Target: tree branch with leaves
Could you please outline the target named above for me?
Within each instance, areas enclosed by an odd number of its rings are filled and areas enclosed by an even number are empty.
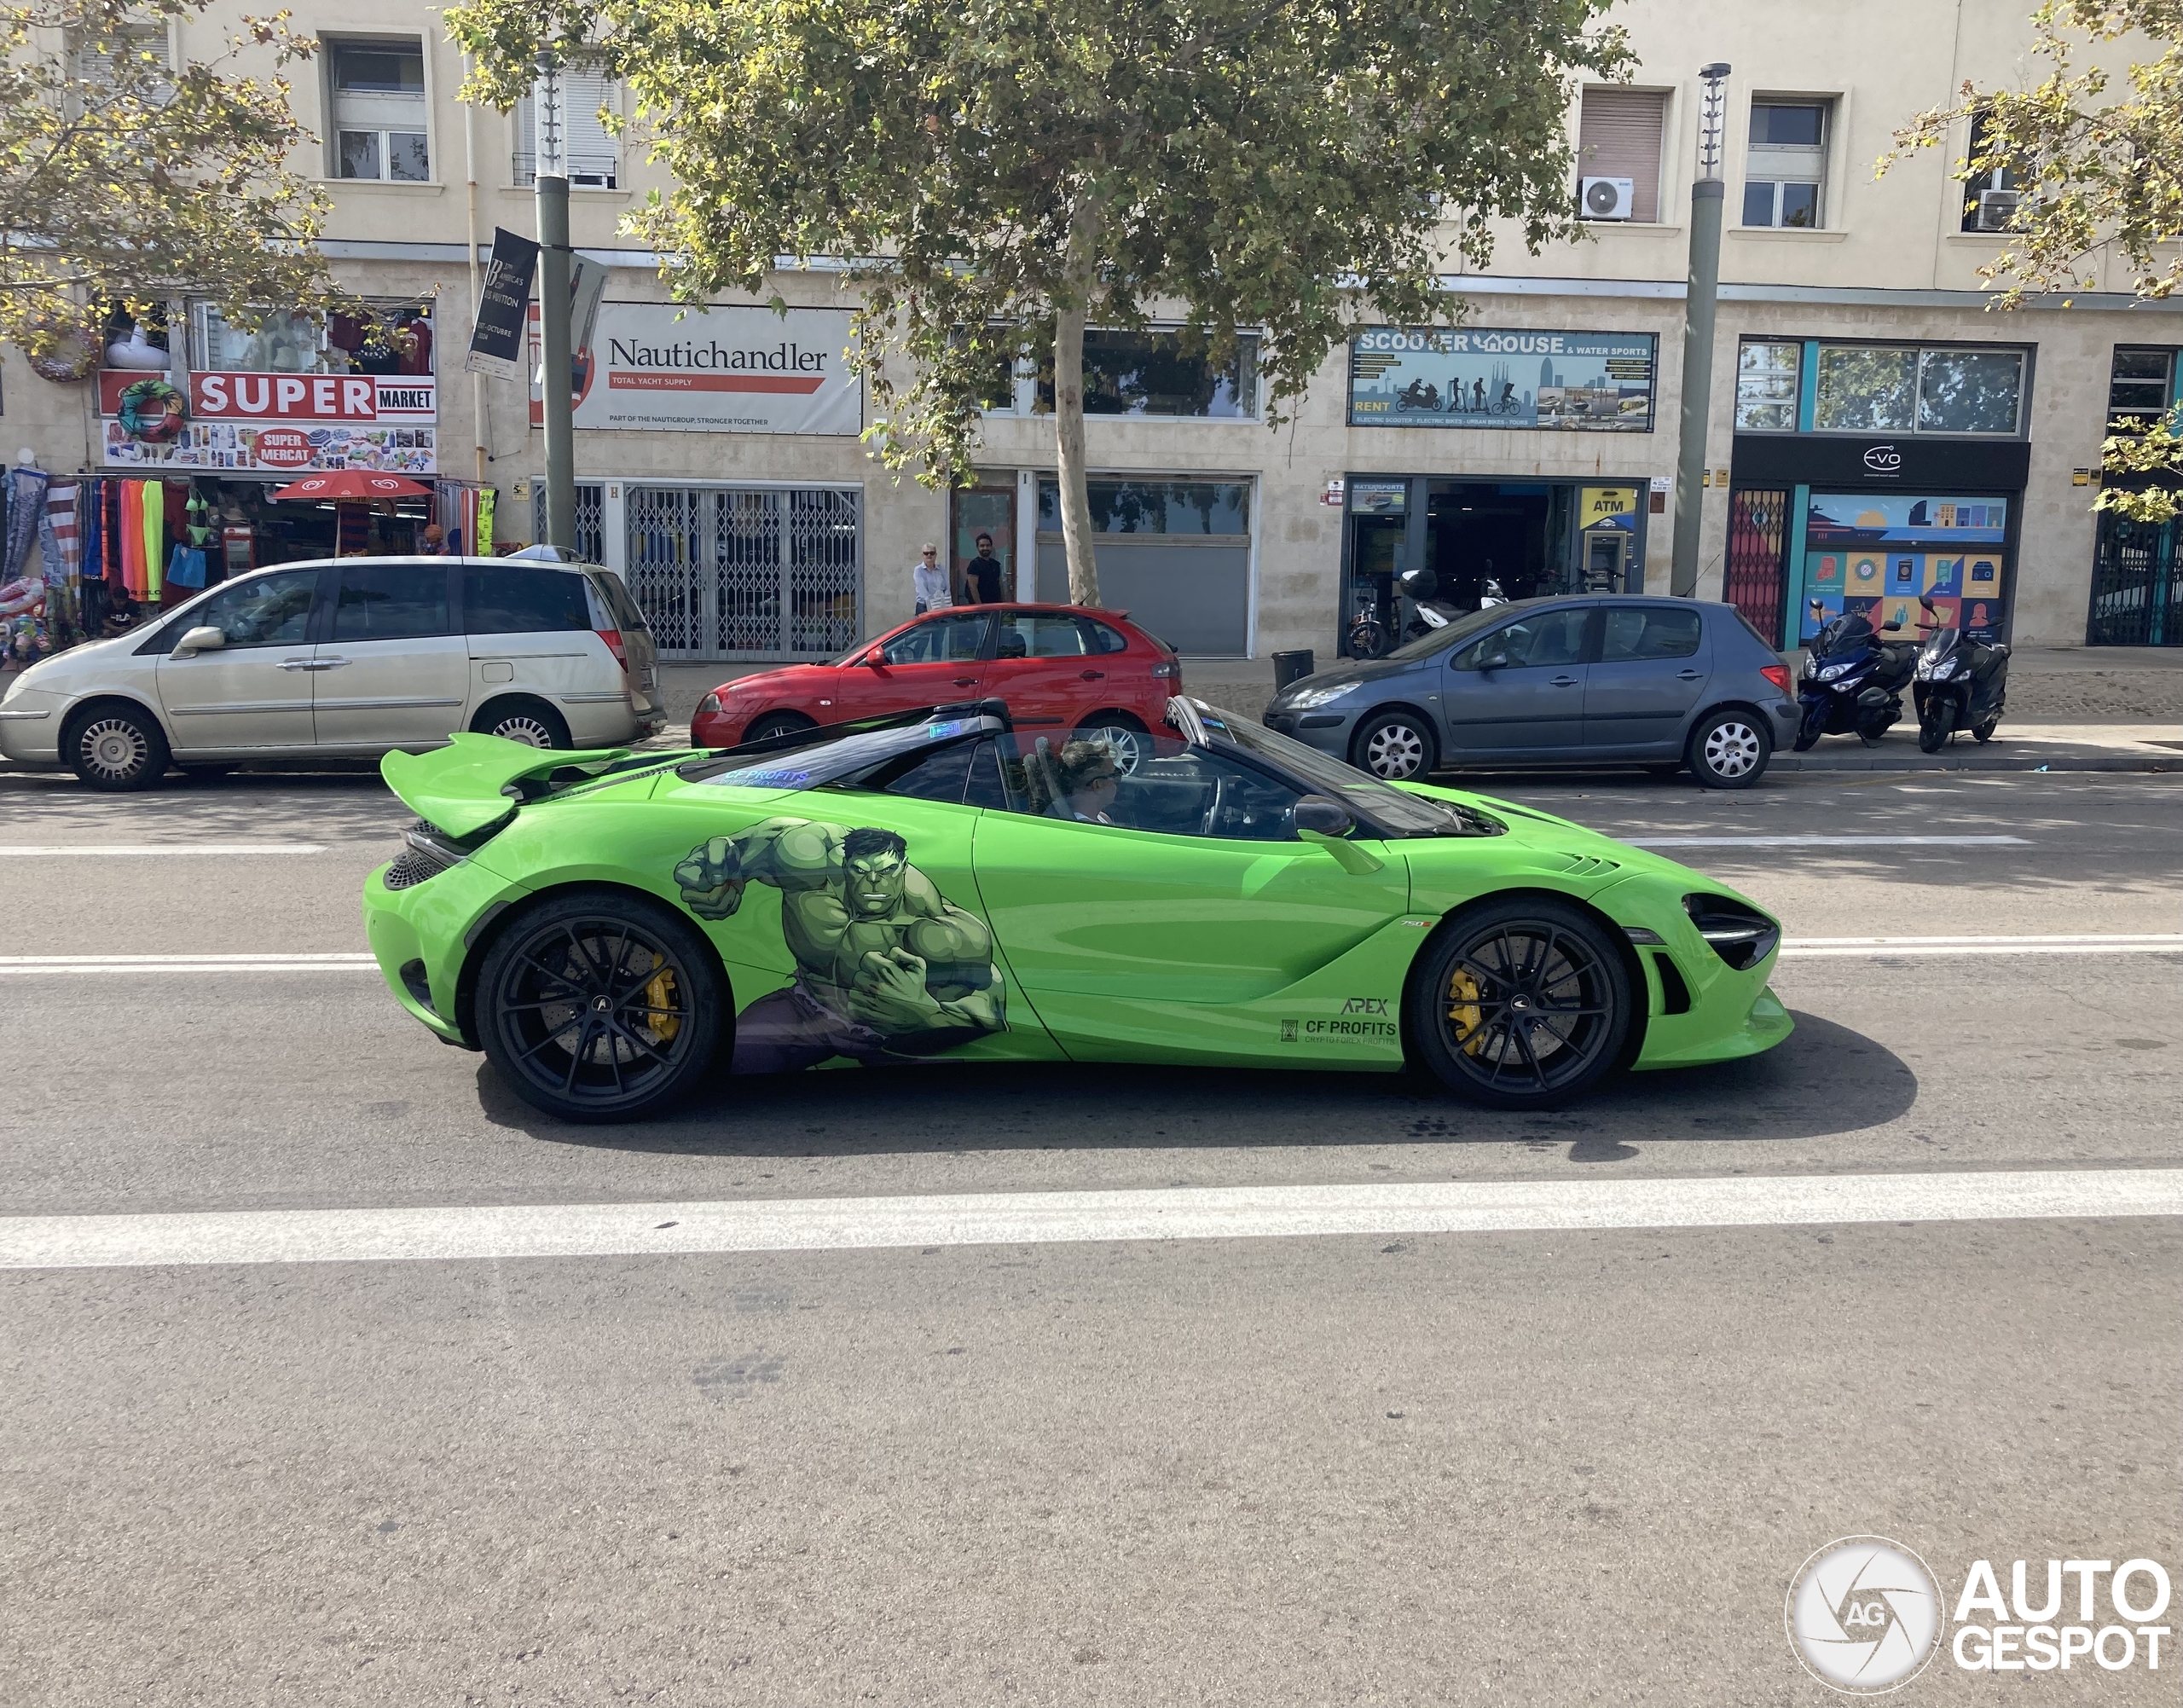
[[[1085,474],[1083,356],[1087,327],[1138,330],[1167,317],[1216,366],[1234,361],[1242,333],[1258,334],[1265,420],[1277,426],[1333,350],[1369,321],[1445,324],[1461,310],[1439,276],[1451,244],[1477,268],[1491,257],[1493,220],[1513,221],[1531,248],[1578,233],[1566,117],[1575,78],[1624,76],[1632,62],[1620,31],[1600,24],[1605,0],[477,0],[446,14],[450,32],[479,65],[466,96],[507,108],[528,88],[539,47],[599,55],[635,93],[639,119],[675,186],[632,217],[629,229],[669,257],[665,276],[683,301],[734,290],[773,299],[777,257],[836,258],[855,295],[856,361],[875,401],[869,437],[888,464],[935,485],[965,476],[977,442],[981,401],[1021,362],[1051,373],[1071,598],[1097,602]]]
[[[100,321],[115,306],[142,316],[177,296],[207,298],[244,326],[274,307],[292,311],[354,307],[354,298],[335,287],[315,245],[331,208],[326,196],[289,165],[293,153],[316,142],[293,115],[283,67],[310,55],[315,43],[290,32],[287,14],[245,20],[216,60],[169,66],[170,21],[203,14],[212,0],[0,0],[0,335],[37,355],[100,332]]]

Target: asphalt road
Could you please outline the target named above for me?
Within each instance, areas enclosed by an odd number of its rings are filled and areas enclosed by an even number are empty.
[[[32,1704],[802,1703],[1821,1703],[1783,1635],[1783,1594],[1801,1560],[1838,1536],[1880,1533],[1915,1549],[1954,1602],[1971,1562],[2059,1559],[2155,1559],[2181,1578],[2183,1219],[2142,1215],[1797,1221],[1615,1225],[1508,1231],[954,1242],[918,1247],[0,1271],[0,1702]],[[722,1091],[669,1121],[607,1132],[550,1124],[404,1018],[368,973],[113,970],[84,957],[357,951],[356,888],[407,815],[367,777],[229,779],[115,802],[44,779],[0,778],[0,1014],[13,1067],[0,1132],[0,1218],[817,1201],[877,1215],[910,1197],[1225,1189],[1573,1190],[1618,1182],[1820,1182],[1850,1200],[1889,1178],[1948,1190],[2001,1170],[2078,1187],[2179,1162],[2180,956],[1989,941],[2182,931],[2183,778],[1793,777],[1736,797],[1638,778],[1496,781],[1495,790],[1631,837],[2012,837],[2009,841],[1738,842],[1674,849],[1778,910],[1793,938],[1974,936],[1991,953],[1792,954],[1775,980],[1799,1028],[1780,1051],[1734,1068],[1638,1077],[1558,1114],[1483,1115],[1405,1078],[1057,1068],[832,1074]],[[1977,1702],[2022,1686],[2060,1703],[2173,1701],[2163,1669],[1971,1674],[1943,1655],[1894,1701]]]

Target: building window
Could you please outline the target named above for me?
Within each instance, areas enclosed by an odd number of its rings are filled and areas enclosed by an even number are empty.
[[[1244,483],[1095,479],[1088,481],[1088,501],[1094,531],[1099,534],[1241,536],[1248,534],[1250,488]],[[1039,529],[1051,533],[1062,530],[1057,483],[1045,479],[1039,485]]]
[[[1662,144],[1667,96],[1663,92],[1589,86],[1582,91],[1578,149],[1581,216],[1585,218],[1652,223],[1658,221]],[[1609,180],[1605,190],[1595,184],[1587,193],[1584,181]],[[1620,194],[1618,180],[1628,183],[1626,198]]]
[[[1752,104],[1742,224],[1748,228],[1816,229],[1822,224],[1827,148],[1830,141],[1828,102],[1761,101]]]
[[[1735,430],[1739,431],[1792,431],[1796,429],[1803,350],[1801,342],[1746,340],[1740,345],[1738,361]]]
[[[2175,353],[2173,350],[2116,347],[2112,360],[2106,431],[2111,434],[2140,434],[2170,412],[2174,402]]]
[[[69,49],[72,74],[80,82],[110,90],[116,82],[117,62],[125,59],[148,59],[165,70],[171,70],[170,40],[165,24],[146,26],[132,25],[117,30],[96,45],[87,40],[72,39]]]
[[[1927,433],[2012,437],[2021,422],[2024,356],[2020,350],[1918,348],[1832,344],[1819,347],[1813,428],[1818,431]]]
[[[410,301],[377,302],[377,320],[340,316],[333,318],[272,310],[255,328],[232,324],[217,304],[200,301],[191,305],[189,367],[197,371],[319,374],[354,373],[420,377],[433,374],[434,340],[431,303]]]
[[[1968,234],[2006,231],[2020,198],[2021,181],[2017,172],[2005,167],[1976,174],[1966,182],[1961,229]],[[1990,146],[1990,117],[1982,111],[1972,117],[1966,160],[1977,160]]]
[[[423,53],[420,42],[336,43],[330,47],[330,71],[334,120],[336,176],[344,179],[428,182],[431,178]]]
[[[1254,420],[1258,413],[1255,335],[1241,336],[1235,356],[1227,365],[1217,367],[1202,352],[1193,352],[1178,332],[1140,333],[1092,330],[1085,334],[1085,413],[1089,415],[1126,415]],[[1054,407],[1051,367],[1039,376],[1037,408],[1044,414]]]
[[[620,84],[597,72],[564,69],[561,76],[570,181],[573,188],[619,189],[619,136],[609,131],[603,113],[620,114]],[[536,107],[531,96],[521,97],[515,111],[514,182],[525,187],[536,182]]]

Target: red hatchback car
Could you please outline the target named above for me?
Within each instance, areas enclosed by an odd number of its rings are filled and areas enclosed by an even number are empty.
[[[1170,647],[1126,620],[1126,613],[1064,605],[1005,604],[951,608],[927,614],[830,663],[790,666],[731,680],[702,697],[692,723],[692,744],[718,749],[816,725],[983,697],[1004,699],[1016,724],[1148,732],[1161,727],[1168,698],[1183,692],[1178,659]]]

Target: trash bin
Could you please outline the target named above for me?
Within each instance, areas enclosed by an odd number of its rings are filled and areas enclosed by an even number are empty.
[[[1313,653],[1310,649],[1274,652],[1272,656],[1275,692],[1279,692],[1293,683],[1312,675],[1314,669]]]

